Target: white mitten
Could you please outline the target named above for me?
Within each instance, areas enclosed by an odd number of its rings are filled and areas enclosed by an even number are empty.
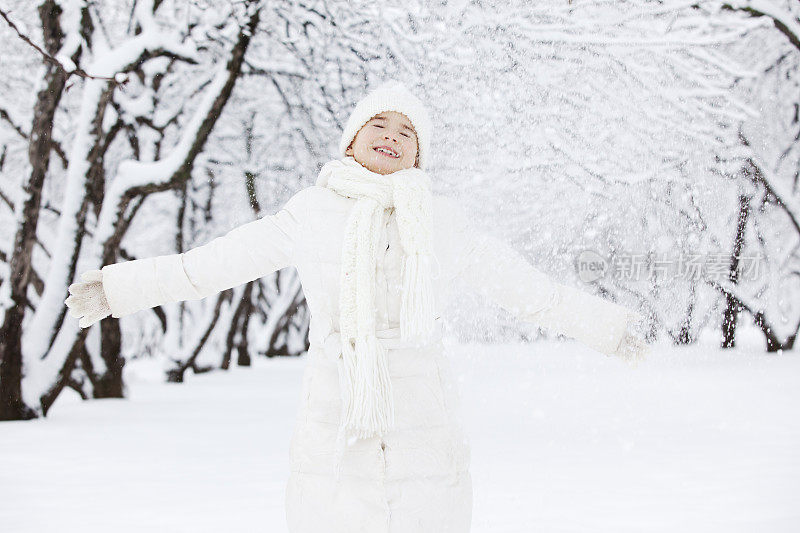
[[[644,338],[643,332],[644,328],[644,321],[639,317],[629,320],[624,334],[614,354],[622,359],[632,368],[637,368],[638,364],[646,359],[647,355],[650,353],[650,349]]]
[[[81,275],[82,282],[71,284],[68,289],[70,295],[64,302],[68,306],[70,315],[79,319],[79,327],[85,328],[110,315],[111,311],[103,289],[101,270],[90,270]]]

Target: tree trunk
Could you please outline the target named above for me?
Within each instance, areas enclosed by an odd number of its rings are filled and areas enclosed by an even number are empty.
[[[250,318],[253,312],[252,293],[252,289],[255,282],[251,282],[246,286],[243,302],[244,305],[240,338],[237,347],[237,366],[251,366],[251,357],[249,352],[248,337],[248,331]]]
[[[688,345],[695,341],[691,329],[693,313],[695,307],[696,291],[693,285],[690,290],[690,299],[685,316],[676,340],[676,344],[681,345]]]
[[[17,420],[35,418],[37,412],[23,402],[21,385],[22,379],[22,324],[28,304],[27,291],[30,278],[33,246],[35,242],[41,202],[42,189],[49,165],[53,119],[64,89],[66,77],[61,69],[49,63],[45,63],[44,83],[37,96],[32,125],[28,153],[31,166],[31,173],[24,187],[25,199],[15,237],[10,266],[10,298],[14,305],[5,311],[0,334],[0,420]],[[54,0],[45,0],[39,7],[45,49],[52,55],[57,54],[62,44],[63,36],[60,24],[61,9]]]
[[[57,397],[66,385],[76,390],[85,400],[86,396],[81,384],[74,382],[72,376],[72,372],[78,359],[84,356],[88,359],[88,354],[85,354],[85,339],[88,329],[83,328],[77,336],[74,342],[67,358],[59,373],[58,378],[51,388],[42,395],[41,400],[42,414],[45,416]]]
[[[189,368],[193,368],[197,374],[199,373],[196,360],[209,338],[217,323],[220,316],[223,304],[232,300],[234,289],[228,289],[221,292],[218,296],[211,316],[204,331],[189,357],[183,362],[178,361],[178,366],[167,371],[167,382],[180,383],[184,381],[184,374]]]
[[[743,195],[739,195],[739,212],[737,224],[737,228],[733,251],[730,264],[729,276],[729,280],[734,286],[738,281],[738,274],[741,252],[743,248],[746,225],[749,214],[750,197]],[[726,304],[723,316],[722,325],[722,331],[723,337],[721,345],[722,348],[733,348],[735,345],[735,335],[738,315],[741,311],[741,307],[736,299],[729,293],[726,297]]]

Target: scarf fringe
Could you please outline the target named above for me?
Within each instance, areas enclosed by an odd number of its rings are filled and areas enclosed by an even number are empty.
[[[383,434],[394,425],[394,412],[392,398],[392,390],[385,347],[378,341],[376,335],[368,335],[355,341],[355,346],[344,346],[343,353],[343,367],[344,389],[349,392],[344,408],[344,425],[350,434],[362,438],[368,438],[377,434]]]

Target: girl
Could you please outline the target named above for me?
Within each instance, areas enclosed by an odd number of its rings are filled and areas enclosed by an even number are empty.
[[[463,208],[454,200],[431,193],[426,171],[432,128],[425,106],[399,83],[387,82],[360,101],[347,122],[339,147],[339,158],[324,164],[314,186],[298,191],[277,213],[243,225],[188,252],[108,265],[82,275],[84,282],[71,285],[66,303],[83,328],[110,314],[114,319],[169,302],[202,298],[289,266],[296,266],[311,314],[310,343],[299,412],[290,447],[291,471],[286,488],[286,516],[291,533],[354,532],[469,532],[471,520],[472,486],[469,470],[470,450],[458,420],[459,400],[449,378],[443,351],[441,311],[456,280],[479,292],[523,319],[576,339],[605,354],[638,361],[648,349],[635,331],[641,317],[623,307],[551,280],[504,243],[471,226]]]

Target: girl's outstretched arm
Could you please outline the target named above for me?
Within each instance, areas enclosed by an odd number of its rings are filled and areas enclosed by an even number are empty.
[[[278,212],[242,225],[207,243],[183,253],[147,258],[107,265],[102,268],[102,284],[113,318],[119,318],[141,310],[173,302],[199,299],[250,281],[293,264],[295,247],[298,240],[306,188],[292,196]]]
[[[646,352],[646,348],[630,337],[636,325],[642,321],[641,315],[623,306],[573,287],[555,282],[533,266],[518,252],[506,243],[475,227],[469,222],[463,207],[457,206],[455,218],[464,249],[459,275],[470,288],[509,311],[519,319],[537,324],[550,332],[563,334],[607,355],[617,355],[625,358],[643,356],[637,350]]]

